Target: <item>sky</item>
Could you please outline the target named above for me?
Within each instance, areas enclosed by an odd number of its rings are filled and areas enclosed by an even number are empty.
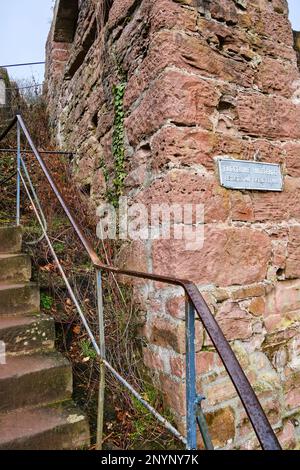
[[[52,6],[53,0],[0,0],[1,9],[0,18],[0,66],[9,64],[33,62],[45,61],[45,45],[48,33],[50,28],[52,16]],[[34,77],[40,84],[43,80],[44,72],[44,66],[32,66],[28,67],[11,68],[9,70],[10,77],[20,79]]]
[[[290,13],[290,19],[294,30],[300,31],[300,0],[288,0],[289,7]]]
[[[0,26],[0,65],[30,62],[36,62],[43,61],[45,57],[45,45],[52,17],[52,8],[53,0],[0,0],[1,7]],[[12,78],[20,79],[34,76],[36,81],[40,83],[43,81],[44,71],[44,66],[29,66],[31,67],[10,68],[9,72]],[[300,0],[288,0],[290,11],[290,18],[294,29],[300,31]]]

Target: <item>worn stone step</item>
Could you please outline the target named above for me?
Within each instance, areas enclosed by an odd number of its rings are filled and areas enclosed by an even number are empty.
[[[6,414],[0,414],[0,450],[78,450],[88,448],[90,440],[89,429],[88,423],[84,415],[73,405],[68,403],[63,405],[13,411]]]
[[[40,350],[47,351],[54,349],[55,335],[55,324],[53,319],[49,316],[38,314],[39,315],[21,316],[4,316],[0,317],[0,341],[4,341],[6,353],[22,354],[21,353],[27,354],[31,352]]]
[[[38,286],[36,284],[30,283],[14,284],[0,283],[0,315],[15,315],[22,314],[35,313],[39,312],[40,308],[40,294]]]
[[[46,354],[36,354],[29,356],[6,356],[6,364],[0,366],[0,412],[19,408],[59,402],[71,398],[72,390],[72,370],[70,364],[60,353],[55,352]]]
[[[22,227],[11,226],[13,227],[0,227],[0,253],[10,253],[12,254],[21,252],[22,238]]]
[[[28,282],[31,277],[31,260],[29,256],[25,254],[0,254],[0,282],[6,282],[4,283],[13,282]]]

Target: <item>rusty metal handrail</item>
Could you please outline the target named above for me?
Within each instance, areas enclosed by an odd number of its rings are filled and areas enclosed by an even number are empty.
[[[91,244],[86,238],[81,228],[69,209],[62,195],[53,180],[49,172],[45,163],[36,148],[33,142],[21,115],[19,113],[0,137],[0,142],[10,131],[17,122],[22,130],[55,195],[89,256],[95,268],[112,273],[166,283],[179,286],[183,288],[187,298],[194,308],[221,359],[226,370],[240,398],[260,444],[263,450],[280,450],[281,446],[250,383],[240,365],[235,355],[213,315],[196,285],[192,282],[188,280],[153,274],[121,269],[103,264],[96,253]]]

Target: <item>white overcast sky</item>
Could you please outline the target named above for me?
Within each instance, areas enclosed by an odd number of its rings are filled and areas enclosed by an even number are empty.
[[[1,11],[0,22],[0,65],[16,63],[32,62],[43,61],[45,56],[45,44],[50,26],[52,15],[52,8],[53,0],[0,0]],[[43,81],[44,70],[44,66],[33,66],[29,67],[14,68],[10,69],[10,75],[14,78],[30,78],[33,74],[38,82]],[[290,18],[294,29],[300,31],[300,0],[288,0],[290,11]]]

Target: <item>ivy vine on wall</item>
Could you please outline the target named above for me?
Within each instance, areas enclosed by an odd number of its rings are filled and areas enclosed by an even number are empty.
[[[114,105],[115,115],[112,142],[112,152],[114,160],[114,170],[113,189],[109,191],[108,196],[109,201],[116,207],[118,206],[118,201],[123,192],[124,182],[126,176],[125,165],[125,155],[124,138],[125,134],[124,129],[124,108],[123,103],[126,84],[123,80],[117,85],[115,85],[113,89]]]

